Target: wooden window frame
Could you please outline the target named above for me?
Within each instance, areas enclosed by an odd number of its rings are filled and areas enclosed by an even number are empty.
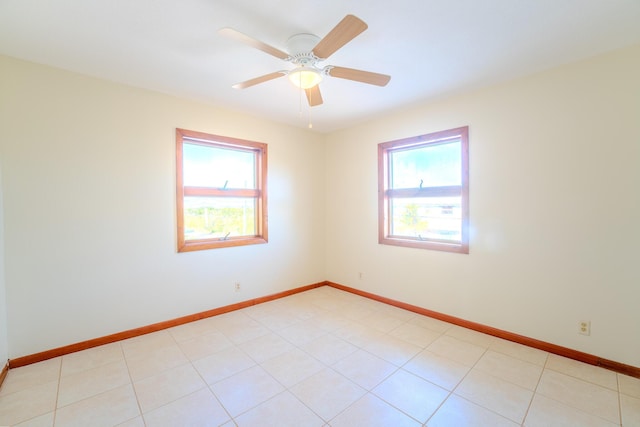
[[[468,126],[457,128],[378,144],[378,210],[378,231],[380,244],[435,250],[468,254],[469,250],[469,171]],[[461,186],[450,186],[401,189],[390,189],[389,181],[390,159],[389,153],[398,149],[417,148],[427,145],[441,143],[460,139],[461,145]],[[404,236],[395,236],[388,234],[391,229],[390,199],[394,197],[428,197],[457,196],[461,196],[461,239],[459,243],[430,239],[417,239]]]
[[[263,143],[187,130],[177,128],[176,133],[176,174],[177,238],[177,252],[183,252],[266,243],[268,242],[267,187],[267,144]],[[200,144],[206,146],[221,147],[254,152],[256,156],[256,189],[246,189],[199,187],[184,186],[183,175],[183,146],[184,142]],[[219,238],[211,239],[185,240],[184,230],[184,196],[227,197],[255,197],[256,203],[255,235],[247,236],[236,236],[223,239]]]

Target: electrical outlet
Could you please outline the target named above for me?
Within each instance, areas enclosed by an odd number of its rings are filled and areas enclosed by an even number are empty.
[[[241,286],[239,282],[236,282],[235,285],[235,291],[238,292],[241,290]]]
[[[584,320],[579,322],[579,334],[585,335],[588,336],[590,335],[590,321],[584,321]]]

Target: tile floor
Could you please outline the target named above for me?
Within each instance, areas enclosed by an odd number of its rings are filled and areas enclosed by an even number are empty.
[[[468,330],[328,287],[323,287],[278,300],[143,336],[11,370],[0,390],[0,425],[34,426],[149,426],[336,426],[545,426],[640,426],[640,380]]]

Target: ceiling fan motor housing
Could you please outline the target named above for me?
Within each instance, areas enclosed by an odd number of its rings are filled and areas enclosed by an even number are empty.
[[[298,34],[289,38],[286,43],[287,50],[291,58],[291,62],[297,65],[306,66],[314,66],[320,59],[313,54],[312,50],[317,45],[321,38],[312,34]]]

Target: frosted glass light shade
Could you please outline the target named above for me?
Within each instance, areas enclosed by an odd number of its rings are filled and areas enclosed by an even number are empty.
[[[291,71],[288,75],[291,82],[296,86],[303,89],[309,89],[317,85],[322,80],[322,76],[320,72],[314,68],[306,67],[300,67]]]

